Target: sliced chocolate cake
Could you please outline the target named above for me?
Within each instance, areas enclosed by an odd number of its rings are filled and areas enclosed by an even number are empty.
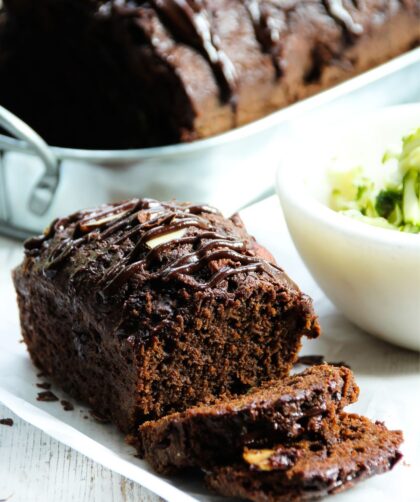
[[[79,212],[53,222],[43,235],[25,242],[26,257],[13,274],[18,298],[23,337],[34,362],[59,385],[73,396],[86,402],[98,413],[109,418],[125,432],[135,432],[139,423],[221,397],[241,394],[265,381],[287,376],[295,360],[303,337],[317,337],[319,326],[310,301],[275,263],[273,257],[247,233],[239,217],[224,218],[214,207],[136,199]],[[337,392],[343,392],[339,381]]]
[[[164,417],[159,420],[147,422],[140,426],[138,448],[140,456],[144,457],[157,471],[167,473],[181,468],[199,466],[225,465],[239,458],[245,446],[261,447],[276,441],[290,441],[303,435],[323,438],[326,444],[336,441],[337,431],[336,416],[343,407],[356,401],[358,396],[358,388],[354,381],[351,371],[346,368],[338,368],[326,365],[320,365],[309,369],[300,374],[287,377],[251,391],[242,397],[235,399],[223,399],[213,405],[193,407],[181,413],[175,413]]]

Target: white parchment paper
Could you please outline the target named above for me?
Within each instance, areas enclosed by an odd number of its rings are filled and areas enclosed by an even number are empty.
[[[388,427],[402,429],[406,438],[403,448],[404,461],[399,463],[392,472],[366,481],[349,491],[331,498],[336,502],[420,502],[420,354],[401,349],[377,340],[356,328],[341,315],[319,289],[302,263],[290,239],[277,198],[271,198],[244,211],[242,216],[250,232],[275,255],[279,263],[314,301],[316,310],[320,317],[323,333],[321,339],[304,343],[303,354],[323,354],[329,361],[344,361],[352,367],[361,388],[360,401],[351,407],[352,411],[362,413],[373,419],[384,420]],[[182,477],[165,478],[155,475],[144,462],[135,457],[133,449],[125,444],[123,436],[111,425],[98,423],[90,416],[87,408],[77,403],[56,388],[51,389],[62,399],[68,399],[76,405],[73,411],[65,411],[59,402],[40,402],[35,399],[40,390],[35,384],[45,380],[36,376],[38,372],[31,363],[20,336],[15,296],[9,272],[21,259],[21,245],[0,238],[0,400],[16,414],[53,437],[107,467],[143,485],[165,499],[178,502],[197,500],[206,501],[222,499],[209,494],[198,479]],[[398,297],[394,306],[398,309]]]

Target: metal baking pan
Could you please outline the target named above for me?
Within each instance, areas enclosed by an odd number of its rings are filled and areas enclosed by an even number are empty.
[[[339,115],[400,103],[420,101],[420,47],[384,64],[314,96],[297,103],[250,124],[211,138],[190,143],[155,148],[112,151],[81,150],[50,147],[33,131],[19,119],[0,107],[0,124],[17,139],[0,134],[0,233],[19,238],[42,231],[53,218],[84,207],[137,196],[150,197],[164,200],[174,198],[196,202],[204,202],[217,206],[227,214],[262,197],[272,189],[278,155],[292,130],[299,129],[299,122]],[[306,140],[302,136],[302,148]]]

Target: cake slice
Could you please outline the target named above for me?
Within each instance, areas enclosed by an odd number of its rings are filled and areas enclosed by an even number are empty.
[[[199,406],[191,408],[182,413],[174,413],[158,420],[144,423],[139,430],[138,448],[139,454],[147,460],[156,471],[167,473],[184,467],[220,465],[239,459],[244,446],[273,444],[273,441],[289,440],[305,434],[314,437],[322,437],[327,442],[334,441],[337,433],[335,416],[343,407],[357,400],[358,388],[349,369],[321,365],[308,369],[302,373],[273,382],[236,399],[223,399],[211,406]]]
[[[123,431],[136,433],[139,423],[176,411],[181,411],[200,402],[214,401],[218,396],[241,394],[264,381],[283,377],[289,373],[301,345],[301,337],[318,337],[319,326],[310,301],[276,264],[272,256],[247,233],[239,217],[226,218],[217,210],[209,206],[136,199],[78,212],[53,222],[44,235],[25,242],[26,257],[13,274],[18,299],[23,337],[34,362],[63,389],[118,425]]]
[[[238,497],[258,502],[298,502],[317,499],[327,495],[344,491],[363,479],[388,471],[400,460],[401,454],[398,449],[402,441],[402,433],[398,431],[390,431],[380,422],[371,422],[367,418],[352,414],[342,414],[338,442],[327,444],[321,440],[303,440],[259,450],[244,449],[242,463],[217,468],[207,473],[206,480],[210,487],[223,495]]]

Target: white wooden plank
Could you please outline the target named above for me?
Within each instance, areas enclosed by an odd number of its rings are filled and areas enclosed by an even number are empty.
[[[7,499],[11,502],[90,502],[140,502],[159,502],[161,499],[139,485],[105,468],[73,450],[56,441],[11,413],[7,408],[0,404],[0,418],[13,418],[14,426],[0,425],[0,502]]]

